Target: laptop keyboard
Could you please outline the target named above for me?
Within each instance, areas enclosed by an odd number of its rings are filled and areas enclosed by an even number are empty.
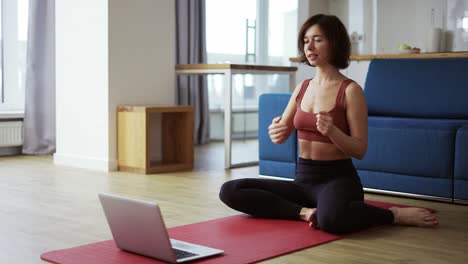
[[[195,256],[199,255],[191,252],[190,252],[174,248],[172,249],[174,250],[176,257],[176,259],[179,259]]]

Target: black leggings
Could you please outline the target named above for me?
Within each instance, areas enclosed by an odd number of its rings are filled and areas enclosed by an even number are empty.
[[[365,204],[363,201],[364,197],[363,188],[354,166],[351,160],[319,161],[298,158],[295,181],[288,181],[264,179],[242,179],[234,180],[224,183],[220,191],[220,198],[225,204],[234,209],[256,217],[299,220],[301,208],[317,208],[316,216],[319,227],[324,231],[337,234],[353,232],[375,225],[390,224],[394,221],[392,211]]]

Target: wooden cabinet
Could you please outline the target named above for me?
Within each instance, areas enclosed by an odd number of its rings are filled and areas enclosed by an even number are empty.
[[[190,106],[118,106],[118,164],[119,170],[124,171],[142,173],[154,173],[187,170],[193,169],[193,131],[194,123],[193,108]],[[155,141],[160,142],[161,156],[161,160],[154,160],[151,146]],[[160,124],[150,124],[155,120],[152,115],[160,115]],[[157,134],[154,128],[160,128],[160,140],[156,139]]]

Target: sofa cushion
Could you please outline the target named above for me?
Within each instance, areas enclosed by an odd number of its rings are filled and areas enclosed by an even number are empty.
[[[284,162],[296,162],[297,158],[297,137],[296,132],[293,132],[289,138],[282,144],[275,144],[271,142],[268,132],[268,127],[271,123],[273,118],[281,115],[286,107],[291,94],[281,94],[272,93],[261,95],[259,99],[259,147],[259,160],[268,160]]]
[[[468,58],[448,58],[444,59],[375,59],[371,61],[366,80],[364,90],[370,115],[387,116],[434,118],[443,118],[464,119],[468,118],[468,105],[466,101],[468,94],[468,75],[466,71],[468,67]]]
[[[455,180],[454,185],[454,198],[457,199],[468,200],[468,126],[464,126],[458,130],[456,135],[455,156],[455,169],[454,176]]]
[[[264,160],[260,160],[259,163],[259,175],[264,176],[273,176],[277,177],[293,179],[295,178],[296,168],[296,163],[294,162],[284,162],[280,161]]]
[[[369,128],[368,149],[365,157],[361,160],[355,160],[355,164],[357,168],[363,170],[378,171],[397,174],[420,176],[438,178],[452,178],[453,172],[455,137],[456,130],[464,124],[468,124],[468,120],[451,120],[429,119],[402,118],[390,117],[369,117]]]

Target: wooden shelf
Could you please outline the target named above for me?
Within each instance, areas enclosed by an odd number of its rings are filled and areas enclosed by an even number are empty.
[[[155,173],[186,170],[191,170],[193,167],[193,129],[194,125],[193,110],[192,106],[118,106],[118,154],[119,170],[124,171],[140,173]],[[152,155],[150,143],[154,140],[154,132],[149,129],[155,126],[150,124],[153,114],[161,114],[161,124],[157,124],[161,129],[161,135],[162,161],[151,160]]]
[[[447,52],[443,53],[425,53],[403,54],[380,54],[358,55],[351,55],[349,60],[354,61],[371,60],[377,58],[457,58],[468,57],[468,52]],[[299,57],[290,58],[291,63],[292,62],[300,62],[300,58]]]
[[[179,64],[174,68],[177,70],[217,70],[215,69],[222,70],[251,70],[266,71],[289,72],[293,72],[297,71],[297,67],[289,66],[284,66],[264,65],[242,64]]]

